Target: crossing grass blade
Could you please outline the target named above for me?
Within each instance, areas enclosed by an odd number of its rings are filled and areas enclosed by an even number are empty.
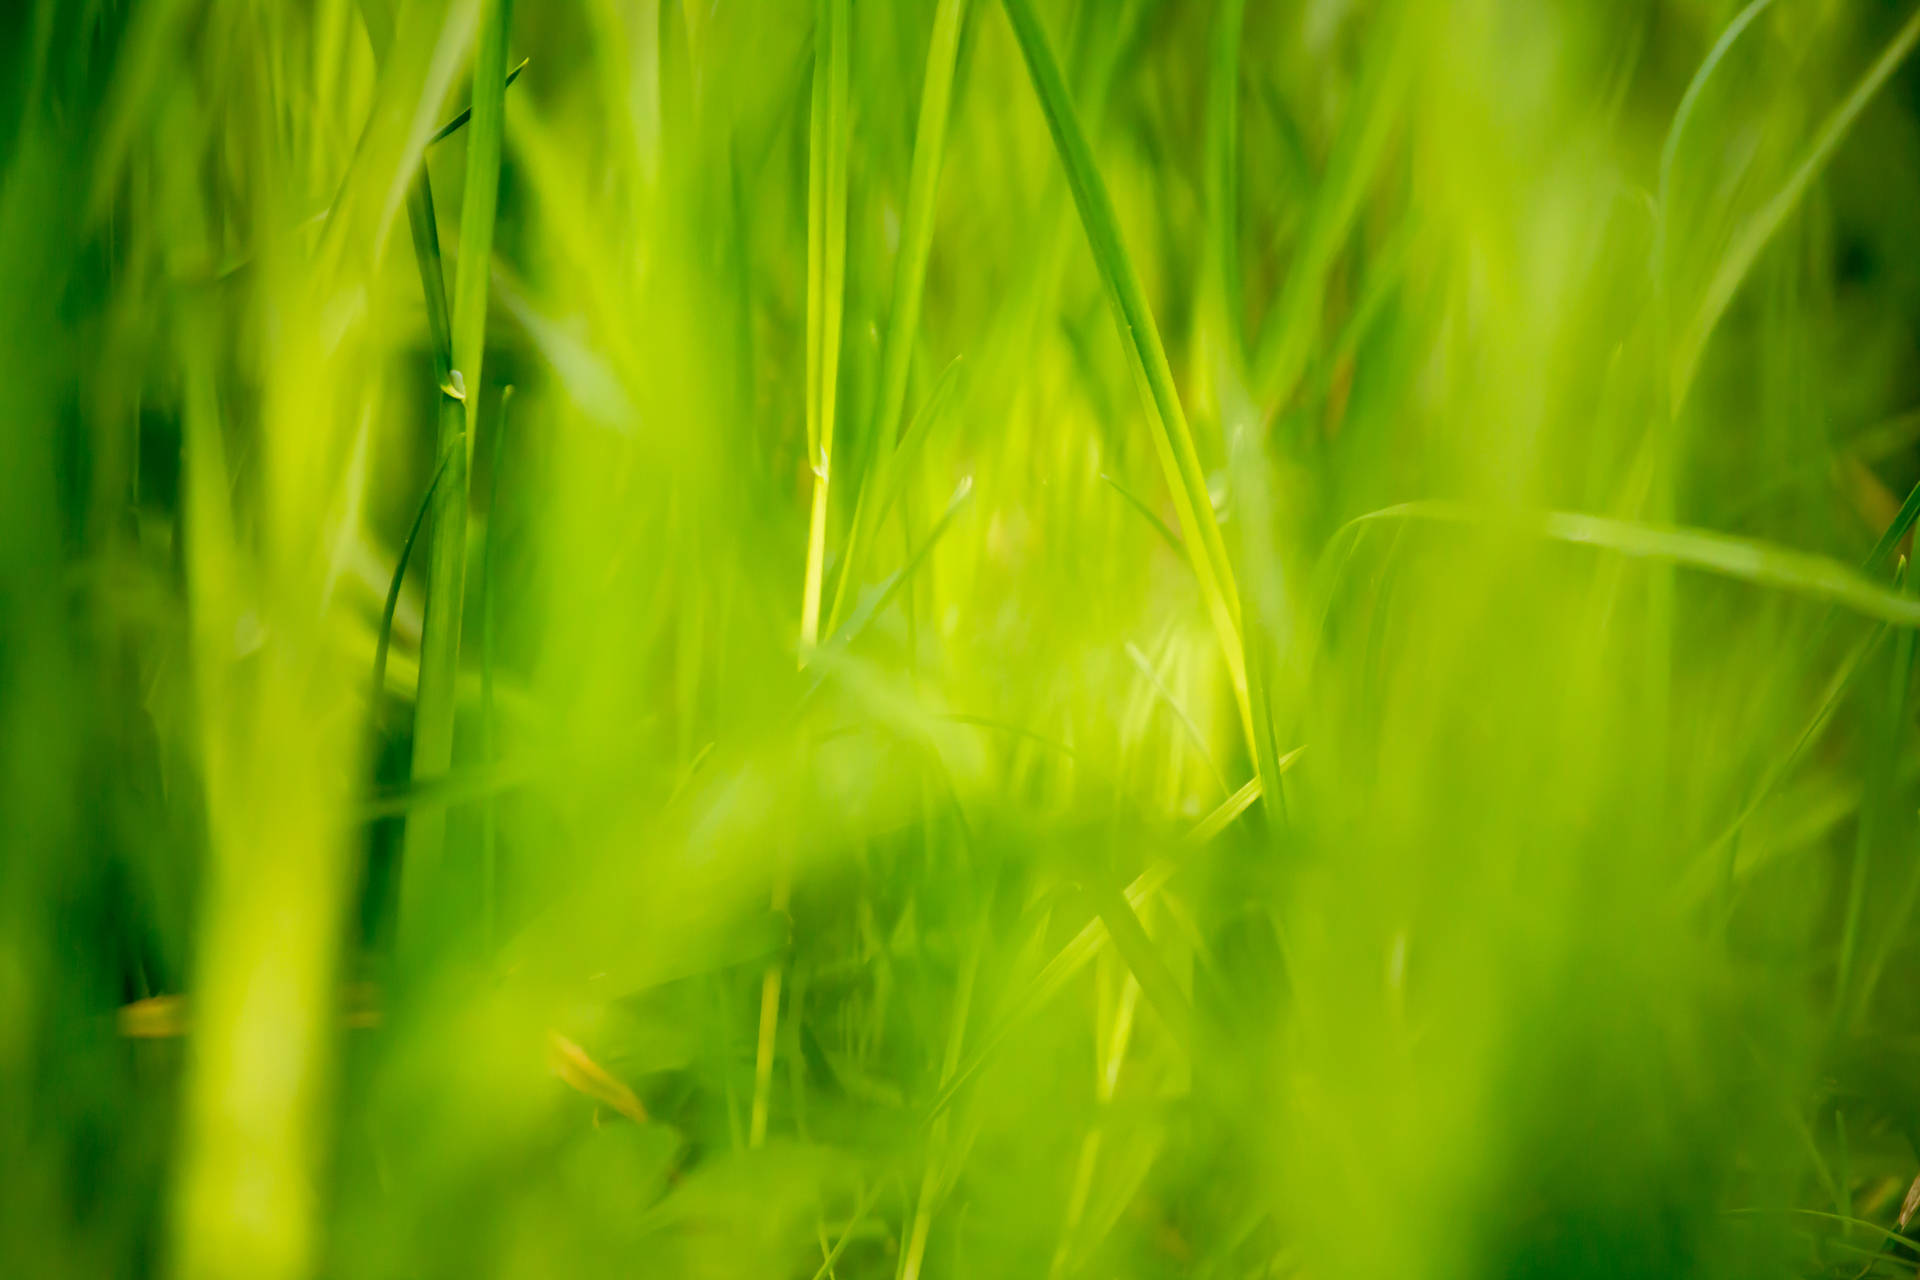
[[[1172,495],[1180,530],[1228,670],[1251,753],[1259,756],[1246,656],[1241,639],[1238,594],[1206,479],[1145,292],[1127,253],[1115,211],[1042,24],[1030,0],[1004,0],[1004,5],[1045,115],[1092,251],[1106,288],[1123,346],[1140,385],[1157,452]]]
[[[1706,344],[1761,253],[1780,230],[1865,109],[1920,40],[1920,10],[1916,8],[1847,95],[1826,118],[1786,182],[1739,230],[1719,261],[1689,322],[1678,334],[1671,364],[1670,401],[1676,411],[1685,402]]]
[[[455,287],[449,320],[450,364],[440,403],[437,446],[447,468],[436,488],[411,768],[414,778],[440,777],[452,768],[466,573],[466,534],[472,442],[481,402],[489,278],[498,195],[504,110],[506,49],[512,18],[512,0],[484,0],[476,67]],[[423,909],[443,863],[448,816],[441,810],[418,810],[408,814],[401,871],[399,937],[407,939],[410,919]],[[418,187],[426,190],[424,169]]]
[[[1503,513],[1443,502],[1421,502],[1380,509],[1357,518],[1350,527],[1412,520],[1500,529],[1559,542],[1589,546],[1655,562],[1676,564],[1809,599],[1835,604],[1853,612],[1901,628],[1920,628],[1920,602],[1871,582],[1854,569],[1830,558],[1741,537],[1690,528],[1652,525],[1570,512]]]
[[[448,459],[443,457],[429,481],[408,531],[396,558],[395,565],[384,601],[376,641],[369,704],[370,711],[376,718],[386,689],[388,658],[395,615],[413,548],[424,525],[438,487],[448,468]]]

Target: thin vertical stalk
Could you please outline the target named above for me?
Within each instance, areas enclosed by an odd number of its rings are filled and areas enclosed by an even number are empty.
[[[849,75],[846,48],[849,36],[850,0],[820,0],[810,148],[809,245],[808,421],[810,465],[814,476],[799,645],[802,664],[818,642],[844,297]]]
[[[929,43],[918,123],[909,174],[902,240],[894,275],[891,309],[882,350],[879,389],[870,437],[874,441],[868,482],[863,483],[842,557],[842,565],[826,630],[831,634],[840,620],[856,568],[856,554],[869,536],[892,467],[920,315],[926,269],[930,251],[959,41],[968,0],[939,0]]]
[[[1260,747],[1240,630],[1240,604],[1231,567],[1206,480],[1164,348],[1141,283],[1126,250],[1116,214],[1048,39],[1030,0],[1002,0],[1047,119],[1141,394],[1189,557],[1228,668],[1249,750],[1257,762],[1265,754]],[[1271,794],[1271,779],[1263,779],[1263,791]]]
[[[487,768],[496,764],[495,753],[496,591],[499,532],[498,496],[507,408],[514,388],[504,387],[493,433],[488,482],[486,537],[481,572],[481,657],[480,758]],[[490,950],[497,937],[498,881],[497,830],[497,797],[490,792],[481,805],[481,845],[484,919],[483,926],[484,940]]]
[[[814,476],[798,658],[803,666],[818,642],[844,291],[850,0],[820,0],[816,8],[816,53],[809,146],[809,263],[807,403],[809,458]],[[764,1143],[768,1121],[783,969],[777,958],[764,970],[756,1051],[755,1087],[749,1130],[750,1147]],[[787,911],[791,885],[791,869],[782,851],[770,902],[775,913]]]
[[[507,36],[511,21],[512,0],[485,0],[476,66],[456,282],[449,331],[448,363],[442,383],[436,447],[447,468],[435,493],[412,761],[414,780],[440,777],[449,771],[453,757],[465,574],[466,533],[471,447],[479,409],[489,270],[497,202],[504,106]],[[401,878],[400,932],[403,939],[441,865],[445,849],[447,813],[443,808],[421,806],[408,813]],[[422,263],[439,263],[429,195],[425,196],[425,234],[430,252],[421,252]],[[418,249],[423,233],[410,199],[409,210]],[[430,319],[435,288],[425,279]],[[424,170],[415,191],[427,192]]]

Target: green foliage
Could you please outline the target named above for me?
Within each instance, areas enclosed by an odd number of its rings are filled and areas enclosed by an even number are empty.
[[[521,0],[33,0],[0,25],[0,922],[0,1258],[19,1275],[381,1276],[1869,1277],[1920,1265],[1907,1193],[1920,1167],[1920,745],[1912,695],[1920,590],[1907,566],[1920,499],[1919,8],[1908,0],[1215,0]]]

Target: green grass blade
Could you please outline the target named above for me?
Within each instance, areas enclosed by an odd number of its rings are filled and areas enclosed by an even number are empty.
[[[1175,553],[1184,556],[1186,552],[1177,534],[1137,495],[1112,476],[1103,472],[1099,478],[1117,493],[1133,511],[1142,517]]]
[[[1158,951],[1133,905],[1111,885],[1091,886],[1086,889],[1095,909],[1096,918],[1105,925],[1108,937],[1184,1054],[1192,1054],[1195,1023],[1192,1008]]]
[[[1419,4],[1400,5],[1384,17],[1367,69],[1355,91],[1355,103],[1343,124],[1315,198],[1305,233],[1280,296],[1261,328],[1252,363],[1252,386],[1258,403],[1270,413],[1284,407],[1293,396],[1308,367],[1317,340],[1329,273],[1358,216],[1362,197],[1381,166],[1393,128],[1404,119],[1401,106],[1408,83]]]
[[[930,1105],[930,1115],[937,1115],[948,1106],[962,1085],[978,1070],[1020,1025],[1047,1005],[1106,945],[1110,937],[1105,920],[1096,917],[1059,950],[1029,983],[1022,986],[1008,1009]],[[1190,851],[1210,843],[1260,798],[1260,780],[1255,777],[1189,830],[1182,844]],[[1155,897],[1171,879],[1182,863],[1169,856],[1152,861],[1124,890],[1124,900],[1134,912]],[[1281,776],[1297,762],[1305,747],[1299,747],[1280,757],[1277,773]]]
[[[1740,37],[1772,4],[1774,0],[1752,0],[1749,4],[1726,26],[1687,85],[1671,122],[1663,144],[1659,166],[1658,202],[1663,225],[1668,217],[1673,172],[1681,139],[1706,86]]]
[[[1243,295],[1239,251],[1239,109],[1240,53],[1245,16],[1245,0],[1220,0],[1215,16],[1209,63],[1206,156],[1206,196],[1209,214],[1211,290],[1227,358],[1236,365],[1244,362]]]
[[[1127,354],[1141,385],[1157,451],[1173,497],[1180,528],[1230,674],[1250,748],[1257,740],[1240,632],[1239,603],[1231,569],[1202,468],[1157,327],[1121,235],[1117,216],[1044,30],[1030,0],[1002,0],[1054,139]]]
[[[512,13],[512,0],[486,0],[481,19],[455,288],[450,318],[452,365],[443,389],[438,446],[448,468],[436,489],[411,768],[414,777],[437,777],[449,771],[453,757],[463,607],[470,452],[481,396],[488,287],[497,200],[504,110],[506,48]],[[435,809],[408,814],[401,874],[400,935],[407,936],[408,923],[439,871],[446,838],[447,813]]]
[[[376,716],[385,691],[388,660],[393,624],[407,569],[414,546],[433,504],[434,496],[448,468],[449,457],[442,457],[424,492],[408,532],[400,548],[385,598],[377,635],[372,674],[370,708]]]
[[[881,357],[881,372],[874,427],[876,460],[891,453],[905,400],[913,347],[918,331],[926,268],[932,242],[940,173],[943,161],[958,45],[968,0],[939,0],[928,50],[899,251],[894,274],[891,309]]]
[[[1920,628],[1920,601],[1873,583],[1851,567],[1829,558],[1748,538],[1685,527],[1652,525],[1570,512],[1500,513],[1450,503],[1422,502],[1386,508],[1358,517],[1349,527],[1366,523],[1411,520],[1500,528],[1560,542],[1592,546],[1635,558],[1675,564],[1841,606],[1857,614],[1904,628]]]
[[[1920,517],[1920,484],[1916,484],[1909,493],[1895,517],[1876,543],[1864,562],[1863,571],[1870,576],[1878,571]]]
[[[1920,9],[1916,9],[1843,101],[1830,113],[1786,183],[1742,228],[1719,263],[1692,318],[1678,340],[1671,371],[1670,402],[1676,411],[1686,398],[1706,344],[1759,255],[1777,233],[1863,111],[1920,40]]]
[[[508,385],[502,391],[500,407],[493,430],[488,483],[486,536],[483,551],[480,592],[482,614],[481,619],[480,763],[484,768],[495,765],[495,691],[498,540],[500,535],[498,497],[508,407],[514,389]],[[480,826],[485,934],[489,947],[497,936],[498,894],[497,806],[491,795],[481,808]]]
[[[842,558],[843,563],[824,630],[830,635],[837,631],[850,595],[850,587],[859,577],[874,530],[883,527],[911,474],[914,461],[933,427],[941,421],[951,405],[956,391],[961,360],[957,356],[945,369],[894,449],[876,460],[874,470],[862,486]]]
[[[810,146],[808,388],[809,461],[814,477],[800,627],[801,663],[818,642],[844,306],[848,131],[850,0],[821,0],[817,7],[816,54]]]
[[[447,139],[471,122],[473,111],[471,105],[458,113],[428,139],[428,145],[431,146]],[[531,59],[524,58],[506,75],[503,88],[510,87],[526,68]]]
[[[1185,709],[1163,683],[1149,658],[1131,641],[1125,647],[1128,658],[1146,681],[1156,696],[1171,712],[1224,795],[1231,795],[1233,791],[1214,760],[1204,737]]]
[[[833,633],[831,643],[842,648],[850,646],[872,621],[883,613],[924,562],[972,495],[972,480],[968,476],[960,482],[943,513],[910,555],[906,563],[856,607],[838,630]]]

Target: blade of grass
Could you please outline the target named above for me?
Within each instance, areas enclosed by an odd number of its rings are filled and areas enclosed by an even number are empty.
[[[1106,945],[1110,936],[1105,922],[1097,917],[1086,924],[1021,990],[953,1079],[935,1098],[928,1112],[936,1115],[949,1105],[958,1090],[1027,1019],[1046,1006]],[[1260,780],[1255,777],[1188,831],[1182,843],[1188,852],[1213,841],[1260,797]],[[1124,890],[1124,901],[1135,911],[1154,898],[1180,867],[1180,860],[1162,857],[1149,864]],[[1299,746],[1278,759],[1278,774],[1283,777],[1306,749]]]
[[[1125,652],[1160,701],[1167,706],[1183,729],[1190,743],[1199,755],[1224,795],[1231,795],[1233,791],[1213,759],[1203,736],[1185,709],[1165,686],[1149,658],[1130,640],[1125,646]]]
[[[1658,206],[1661,212],[1661,227],[1665,227],[1670,207],[1671,182],[1680,141],[1707,84],[1740,37],[1772,4],[1774,0],[1752,0],[1749,4],[1726,26],[1687,85],[1673,117],[1664,141],[1659,165]]]
[[[850,0],[818,0],[816,34],[817,48],[810,145],[809,224],[808,428],[810,463],[814,478],[801,617],[800,656],[802,665],[818,641],[844,303],[847,176]]]
[[[946,509],[926,535],[910,554],[906,563],[879,587],[870,600],[856,607],[839,630],[833,633],[830,643],[843,649],[851,645],[866,627],[885,610],[938,543],[959,511],[970,498],[972,491],[972,477],[964,477],[952,496]]]
[[[1099,478],[1115,491],[1129,507],[1143,518],[1176,554],[1185,556],[1186,552],[1178,536],[1143,500],[1109,474],[1102,472]]]
[[[1293,396],[1308,366],[1319,332],[1328,275],[1358,215],[1362,197],[1380,167],[1392,129],[1403,117],[1400,106],[1411,68],[1418,4],[1401,4],[1382,17],[1366,67],[1316,193],[1307,226],[1279,299],[1261,327],[1252,362],[1252,387],[1258,404],[1271,413],[1284,407]]]
[[[1878,747],[1868,764],[1863,794],[1836,976],[1836,1021],[1844,1031],[1866,1013],[1885,961],[1905,931],[1905,923],[1920,892],[1920,859],[1916,859],[1895,906],[1895,913],[1868,963],[1856,998],[1850,990],[1854,961],[1859,949],[1868,868],[1873,860],[1882,825],[1888,818],[1898,767],[1898,757],[1909,723],[1909,702],[1916,661],[1916,631],[1903,629],[1896,637],[1890,674],[1891,686],[1883,706]],[[1897,574],[1904,595],[1916,595],[1915,574],[1904,560]]]
[[[1671,368],[1670,401],[1675,413],[1684,402],[1705,346],[1757,258],[1785,222],[1859,116],[1920,40],[1920,7],[1916,9],[1853,88],[1825,120],[1801,160],[1780,190],[1746,222],[1720,261],[1693,316],[1680,337]]]
[[[959,41],[968,0],[939,0],[929,43],[915,141],[911,159],[901,244],[895,267],[890,315],[881,355],[880,381],[870,439],[874,440],[869,484],[863,485],[842,559],[842,568],[826,630],[831,635],[857,564],[856,554],[871,532],[866,519],[869,491],[877,481],[883,488],[895,468],[894,451],[900,416],[904,408],[913,347],[918,331],[926,268],[930,251]],[[886,513],[879,510],[871,518],[876,525]]]
[[[1085,887],[1095,914],[1129,970],[1183,1052],[1192,1054],[1194,1023],[1193,1011],[1173,974],[1159,954],[1132,903],[1111,885],[1091,884]]]
[[[1209,59],[1206,155],[1206,196],[1209,215],[1211,286],[1216,316],[1228,360],[1237,365],[1244,364],[1244,307],[1239,255],[1239,88],[1240,52],[1245,15],[1245,0],[1221,0],[1216,11]]]
[[[436,493],[411,767],[414,777],[437,777],[449,771],[453,759],[462,614],[464,601],[467,509],[471,447],[480,404],[489,274],[497,203],[504,110],[506,48],[513,0],[485,0],[482,9],[455,288],[450,319],[451,359],[440,416],[438,448],[449,464]],[[444,809],[421,809],[408,814],[401,870],[399,933],[402,938],[441,867],[448,819]],[[418,187],[425,190],[424,169]]]
[[[809,203],[807,419],[810,463],[814,477],[801,616],[799,662],[803,668],[817,645],[825,547],[843,307],[848,133],[850,0],[821,0],[816,4],[815,61],[809,147]],[[755,1077],[748,1142],[755,1149],[764,1143],[768,1123],[783,962],[778,956],[764,969],[756,1050]],[[790,868],[781,855],[771,896],[774,912],[786,912],[790,895]]]
[[[1920,516],[1920,484],[1916,484],[1904,501],[1898,512],[1865,560],[1863,572],[1871,577],[1892,553]]]
[[[468,124],[472,117],[473,111],[471,105],[458,113],[428,139],[428,146],[432,146],[450,137]],[[531,59],[523,58],[505,77],[503,88],[510,87],[526,68]]]
[[[830,635],[838,631],[850,595],[850,584],[857,580],[859,569],[867,557],[865,548],[871,543],[871,531],[884,525],[898,499],[922,444],[951,405],[957,388],[960,357],[956,357],[945,369],[892,452],[877,459],[874,472],[861,487],[853,522],[843,556],[843,565],[824,631]]]
[[[1503,528],[1547,540],[1598,547],[1631,557],[1673,563],[1741,581],[1839,605],[1855,613],[1903,628],[1920,628],[1920,601],[1871,582],[1854,569],[1830,558],[1743,537],[1680,526],[1652,525],[1571,512],[1500,513],[1444,502],[1417,502],[1385,508],[1355,518],[1348,528],[1374,522],[1420,520],[1469,526]]]
[[[495,709],[494,700],[496,594],[495,590],[499,532],[498,505],[499,484],[508,407],[514,387],[504,386],[494,428],[488,483],[486,534],[481,571],[481,647],[480,740],[479,759],[483,768],[496,764],[494,738]],[[497,802],[490,793],[480,810],[483,895],[487,915],[482,928],[490,949],[497,935],[498,877],[497,850]]]
[[[1247,661],[1241,642],[1239,602],[1230,564],[1205,477],[1156,324],[1123,241],[1116,214],[1047,37],[1030,0],[1002,0],[1053,137],[1126,352],[1141,389],[1156,449],[1173,497],[1181,532],[1228,669],[1250,751],[1259,758]]]
[[[913,345],[917,335],[927,262],[930,252],[960,34],[968,0],[939,0],[929,44],[898,258],[893,281],[892,302],[884,344],[875,421],[875,459],[883,458],[892,452],[904,403]]]
[[[399,551],[384,602],[376,642],[369,707],[376,714],[385,690],[389,649],[396,610],[413,548],[424,524],[439,485],[448,468],[448,458],[443,456],[424,492],[412,523]]]

